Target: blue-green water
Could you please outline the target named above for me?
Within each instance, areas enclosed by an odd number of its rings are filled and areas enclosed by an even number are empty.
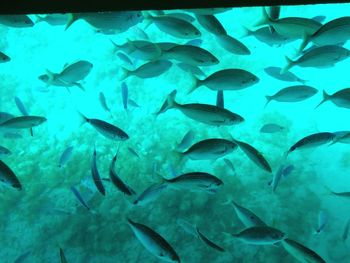
[[[349,240],[342,239],[344,228],[350,217],[349,199],[330,194],[329,189],[338,192],[350,191],[348,171],[350,165],[349,144],[337,143],[293,152],[285,159],[284,153],[298,140],[310,134],[327,131],[332,132],[349,130],[349,110],[328,102],[315,109],[321,100],[323,90],[330,94],[349,86],[349,58],[329,68],[311,68],[293,67],[291,71],[319,91],[315,96],[300,102],[286,103],[273,101],[265,108],[266,97],[285,87],[299,84],[280,81],[266,74],[263,69],[271,66],[286,67],[286,55],[292,58],[301,43],[301,39],[279,46],[270,46],[251,36],[244,37],[245,27],[252,28],[261,15],[260,8],[238,8],[215,14],[229,35],[238,39],[251,50],[251,55],[235,55],[220,47],[215,35],[206,31],[196,20],[192,23],[201,31],[202,47],[219,59],[220,64],[201,67],[206,76],[222,69],[237,68],[247,70],[260,78],[258,83],[245,89],[224,91],[225,108],[245,118],[244,122],[230,126],[210,126],[187,117],[178,110],[170,109],[164,113],[155,115],[170,92],[177,88],[176,101],[180,103],[203,103],[215,105],[217,92],[202,86],[188,95],[194,76],[180,69],[174,60],[171,68],[159,77],[145,79],[133,76],[120,81],[121,67],[132,68],[119,58],[111,41],[122,44],[129,40],[145,39],[139,29],[143,29],[151,42],[169,42],[184,44],[189,40],[174,37],[143,20],[122,33],[102,34],[81,18],[65,30],[64,24],[55,26],[42,21],[31,27],[18,28],[1,25],[0,50],[12,59],[1,65],[0,111],[19,116],[23,115],[16,106],[14,97],[20,98],[30,115],[43,116],[48,120],[33,129],[34,136],[26,129],[11,131],[22,138],[8,138],[8,129],[0,128],[0,145],[10,150],[11,154],[0,159],[15,172],[23,187],[21,192],[3,183],[0,193],[0,254],[1,262],[11,262],[29,250],[29,255],[22,262],[60,262],[59,247],[63,249],[68,262],[162,262],[145,249],[133,233],[126,218],[148,226],[165,238],[184,262],[298,262],[281,246],[247,244],[226,234],[238,233],[245,228],[232,206],[225,201],[232,199],[255,213],[268,225],[283,231],[290,238],[314,250],[327,262],[349,262]],[[97,154],[97,167],[102,178],[109,178],[109,165],[119,148],[116,170],[121,178],[139,194],[150,185],[164,182],[161,177],[173,177],[169,167],[173,166],[177,174],[200,171],[215,175],[225,183],[215,194],[199,191],[165,189],[156,200],[143,206],[132,205],[136,197],[123,194],[111,182],[103,181],[106,191],[105,197],[96,190],[90,170],[95,146]],[[175,148],[189,130],[194,131],[194,139],[191,144],[209,138],[229,138],[229,134],[259,150],[270,164],[272,174],[255,165],[239,148],[226,156],[235,166],[235,174],[222,157],[215,160],[190,160],[179,162]],[[38,77],[49,72],[61,72],[64,67],[80,60],[89,61],[94,66],[81,83],[85,91],[75,86],[67,88],[44,84]],[[309,18],[322,15],[326,17],[324,23],[348,14],[349,4],[336,5],[284,6],[279,17],[301,16]],[[83,123],[78,111],[88,117],[104,120],[124,130],[130,138],[122,142],[108,139],[87,123]],[[225,249],[224,253],[218,252],[184,230],[178,223],[178,219],[183,219],[198,227],[205,236]],[[290,164],[294,166],[292,173],[281,180],[277,189],[274,193],[268,183],[281,164]],[[285,127],[282,131],[274,133],[261,133],[259,128],[268,123],[274,123]],[[129,105],[126,111],[123,106],[122,81],[128,88],[128,96],[140,106]],[[58,167],[61,154],[68,146],[73,146],[72,156],[62,168]],[[320,211],[328,216],[327,224],[320,234],[315,234]],[[90,212],[81,204],[70,189],[72,185],[76,186],[89,207]],[[101,90],[105,96],[110,112],[102,107],[99,97]],[[132,59],[137,67],[147,61]],[[28,15],[35,22],[38,17]],[[139,156],[132,153],[128,148],[132,148]]]

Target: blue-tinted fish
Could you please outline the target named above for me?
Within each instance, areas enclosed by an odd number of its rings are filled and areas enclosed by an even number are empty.
[[[227,33],[225,29],[221,23],[215,16],[216,15],[196,15],[197,20],[202,27],[209,32],[215,35],[219,35],[218,36],[222,35],[226,35]]]
[[[197,66],[192,65],[180,62],[181,63],[177,63],[176,65],[185,72],[190,74],[204,77],[205,75],[203,71]]]
[[[96,149],[94,147],[93,158],[92,156],[91,167],[91,172],[93,181],[95,185],[99,192],[103,195],[105,195],[105,187],[104,187],[97,167],[96,153]]]
[[[277,124],[272,123],[268,123],[268,124],[263,125],[260,130],[261,133],[274,133],[281,132],[285,130],[285,127],[281,126]]]
[[[148,62],[144,64],[133,70],[129,70],[125,68],[121,67],[122,73],[119,80],[123,80],[131,76],[136,76],[136,77],[144,79],[157,77],[163,74],[168,71],[171,67],[173,63],[167,60],[157,60],[155,61]]]
[[[129,98],[127,101],[128,105],[129,105],[133,107],[138,107],[136,108],[140,107],[134,100]]]
[[[67,147],[61,155],[58,165],[59,168],[63,167],[70,159],[71,158],[74,147],[72,146],[68,146],[70,147]]]
[[[118,52],[117,55],[120,59],[121,60],[125,63],[129,65],[129,66],[133,66],[134,65],[130,58],[125,54],[121,52]]]
[[[99,94],[99,100],[101,104],[101,105],[104,109],[105,110],[109,112],[110,112],[110,108],[108,107],[104,93],[101,91]]]
[[[326,226],[328,221],[328,216],[325,211],[321,210],[319,213],[318,218],[318,224],[316,228],[315,229],[315,233],[317,234],[321,233]]]
[[[64,252],[62,248],[59,248],[60,255],[60,259],[61,263],[68,263],[68,262],[65,256]]]
[[[264,68],[265,73],[276,79],[288,82],[299,82],[303,84],[306,82],[305,80],[301,79],[298,77],[293,73],[289,71],[288,71],[283,74],[281,74],[282,68],[278,67],[266,67],[268,68]]]
[[[242,43],[242,42],[231,36],[227,35],[218,35],[216,38],[221,47],[222,47],[226,50],[236,55],[249,55],[252,53],[251,52],[247,46]]]
[[[72,187],[70,188],[73,193],[82,205],[88,210],[90,210],[90,208],[85,201],[79,192],[78,189],[77,190],[74,186],[70,186]]]
[[[272,245],[281,241],[285,239],[286,238],[286,234],[278,229],[267,226],[252,226],[254,227],[247,228],[236,234],[232,234],[232,236],[236,239],[243,241],[245,243],[255,245]]]
[[[200,240],[202,241],[208,246],[220,252],[225,252],[225,249],[221,247],[209,239],[199,231],[198,227],[196,227],[196,231]]]
[[[23,28],[30,27],[34,26],[34,22],[26,15],[20,14],[16,15],[12,14],[11,15],[7,14],[9,15],[0,15],[0,24],[10,27],[19,28]]]
[[[128,97],[128,87],[125,82],[122,82],[121,86],[121,90],[123,105],[124,109],[127,110],[128,100],[129,102]]]
[[[27,129],[40,125],[45,122],[46,122],[47,119],[45,117],[39,116],[22,116],[18,117],[14,117],[0,124],[0,128],[13,129]]]
[[[190,40],[185,43],[185,45],[190,45],[197,46],[197,47],[202,45],[203,41],[202,39],[192,39],[194,40]]]
[[[311,263],[326,263],[326,261],[319,255],[314,251],[307,247],[295,241],[288,238],[282,240],[282,245],[286,251],[290,254],[300,262]]]
[[[152,202],[158,198],[165,189],[166,189],[167,185],[163,184],[153,184],[145,189],[135,200],[133,203],[135,205],[141,205],[141,206],[149,203]]]

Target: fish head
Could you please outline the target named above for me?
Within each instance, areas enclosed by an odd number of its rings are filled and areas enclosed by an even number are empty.
[[[4,54],[2,54],[2,56],[0,58],[1,62],[7,62],[11,60],[10,57]]]
[[[144,16],[143,16],[141,11],[136,11],[138,12],[134,12],[130,17],[130,21],[131,19],[135,24],[140,23],[144,20]]]
[[[34,125],[39,125],[47,121],[48,120],[44,117],[39,117],[41,118],[38,118],[35,120],[33,122]]]
[[[237,124],[243,122],[244,122],[244,118],[238,115],[235,115],[231,116],[231,117],[226,120],[228,121],[226,121],[228,125]]]
[[[128,134],[124,133],[121,133],[119,136],[119,138],[123,141],[128,140],[126,139],[130,139],[129,138]]]
[[[47,74],[42,74],[44,75],[41,75],[37,78],[40,80],[46,83],[47,81],[48,83],[49,77]]]
[[[271,232],[271,235],[270,233],[269,238],[273,241],[278,242],[287,238],[286,234],[278,230]]]
[[[241,86],[250,86],[258,83],[260,79],[256,76],[252,74],[250,76],[242,80],[241,84],[243,85]]]

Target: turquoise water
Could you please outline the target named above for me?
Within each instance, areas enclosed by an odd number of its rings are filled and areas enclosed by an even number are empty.
[[[241,68],[258,76],[260,82],[245,89],[224,91],[225,108],[244,117],[244,122],[230,126],[213,126],[188,118],[180,110],[170,109],[163,113],[155,115],[171,92],[177,90],[176,101],[180,103],[203,103],[215,105],[217,92],[203,86],[188,94],[193,82],[193,74],[179,68],[173,59],[171,68],[159,76],[145,79],[134,76],[121,80],[122,67],[133,69],[117,56],[118,49],[110,42],[122,44],[129,40],[145,40],[142,28],[152,42],[169,42],[184,44],[189,40],[172,36],[144,20],[119,33],[109,34],[99,32],[83,19],[77,20],[65,31],[65,25],[51,25],[32,15],[28,15],[35,23],[33,27],[19,28],[0,25],[0,50],[10,57],[11,61],[1,64],[0,112],[21,116],[13,98],[19,97],[30,115],[46,117],[47,121],[33,128],[33,137],[28,129],[10,130],[0,127],[0,145],[10,150],[11,154],[0,158],[14,171],[24,188],[20,191],[5,184],[1,184],[0,220],[1,262],[14,262],[21,254],[31,252],[22,262],[60,262],[59,247],[63,249],[68,262],[162,262],[144,248],[132,231],[127,218],[150,227],[169,242],[183,262],[298,262],[281,246],[247,244],[226,234],[238,233],[245,228],[227,200],[233,200],[258,215],[266,224],[282,231],[290,238],[317,252],[327,262],[349,262],[349,241],[342,238],[345,226],[350,217],[349,200],[329,193],[349,191],[348,168],[350,164],[348,143],[336,143],[293,152],[285,159],[284,153],[298,140],[313,133],[344,131],[349,129],[349,110],[328,102],[315,109],[316,105],[321,102],[323,89],[330,94],[349,86],[348,71],[350,60],[346,59],[329,68],[305,68],[296,66],[289,70],[318,90],[317,94],[303,101],[290,103],[272,101],[265,107],[266,97],[283,88],[301,83],[280,81],[266,74],[264,68],[273,66],[284,68],[287,62],[285,56],[293,57],[301,43],[301,39],[279,46],[270,46],[251,36],[245,36],[245,27],[252,28],[261,15],[261,7],[251,8],[235,8],[215,15],[230,35],[241,41],[250,51],[251,55],[238,55],[230,53],[219,44],[215,35],[205,30],[197,21],[192,22],[201,32],[202,48],[209,51],[219,59],[220,64],[201,67],[206,76],[222,69]],[[109,178],[109,165],[118,150],[118,158],[115,171],[138,194],[152,184],[165,182],[161,176],[172,178],[171,165],[177,175],[189,172],[207,172],[220,178],[224,183],[215,194],[199,191],[166,188],[157,199],[143,206],[132,205],[136,197],[123,194],[111,182],[102,181],[106,191],[105,197],[97,191],[90,170],[95,146],[97,166],[102,178]],[[272,168],[272,174],[255,165],[240,148],[216,160],[180,160],[175,148],[190,129],[195,136],[191,144],[209,138],[229,138],[230,133],[235,139],[248,143],[261,152]],[[81,60],[88,61],[94,66],[80,82],[84,89],[73,85],[68,88],[46,84],[38,78],[49,71],[59,73],[66,66]],[[324,23],[348,14],[349,4],[335,5],[284,6],[279,17],[300,16],[310,18],[321,15],[326,17]],[[90,124],[84,122],[79,112],[90,118],[100,119],[117,126],[128,134],[129,138],[123,142],[106,138]],[[182,219],[199,228],[201,233],[227,251],[222,253],[208,246],[201,240],[185,231],[177,220]],[[294,170],[281,181],[274,193],[268,183],[282,164],[294,165]],[[280,124],[285,129],[275,133],[261,133],[259,128],[268,123]],[[314,234],[320,212],[327,215],[327,224],[320,234]],[[130,104],[124,109],[122,95],[122,83],[128,87],[128,95],[139,107]],[[58,167],[61,155],[69,145],[73,147],[71,158],[62,167]],[[74,184],[91,210],[84,207],[70,189]],[[104,109],[99,98],[100,91],[104,93],[109,111]],[[137,67],[145,63],[143,59],[132,59]],[[225,157],[232,162],[235,172],[224,162]],[[8,138],[9,133],[20,138]]]

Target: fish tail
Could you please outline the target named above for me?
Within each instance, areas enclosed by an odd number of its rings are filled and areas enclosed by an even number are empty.
[[[271,19],[266,10],[264,6],[262,9],[262,17],[253,25],[256,27],[266,25],[266,24],[270,24],[271,20]]]
[[[152,23],[152,19],[153,17],[150,11],[142,11],[142,14],[144,18],[145,24],[144,28],[142,29],[146,30]]]
[[[328,100],[329,100],[330,96],[331,95],[328,95],[325,91],[324,89],[323,92],[323,100],[314,108],[316,109],[317,108],[322,104]]]
[[[85,123],[85,122],[89,122],[89,119],[78,110],[76,111],[78,112],[80,119],[80,123],[81,125]]]
[[[247,37],[252,35],[252,30],[247,27],[243,25],[242,28],[243,28],[243,32],[241,37],[244,38],[242,37]]]
[[[130,73],[131,72],[127,69],[123,67],[119,68],[121,69],[121,74],[119,80],[122,81],[129,77]]]
[[[72,13],[71,12],[68,16],[67,25],[66,23],[65,31],[78,19],[77,16]]]
[[[176,95],[176,91],[175,93],[176,90],[173,91],[167,96],[167,100],[168,106],[167,104],[167,109],[175,108],[177,104],[175,100]]]
[[[264,108],[266,108],[268,104],[269,104],[272,99],[272,96],[265,96],[267,100],[264,106]]]
[[[188,95],[198,88],[200,86],[199,83],[200,85],[200,80],[195,76],[193,76],[193,83],[188,92],[187,91],[187,95]]]
[[[298,54],[301,54],[304,49],[308,44],[310,41],[310,39],[311,35],[309,35],[305,32],[303,36],[303,39],[301,44],[298,50]]]
[[[54,73],[47,69],[46,68],[46,73],[48,77],[47,86],[47,87],[50,86],[54,79]]]
[[[287,65],[283,68],[281,70],[280,74],[284,74],[288,71],[293,67],[295,63],[292,59],[287,56],[285,56],[285,57],[287,61]]]

